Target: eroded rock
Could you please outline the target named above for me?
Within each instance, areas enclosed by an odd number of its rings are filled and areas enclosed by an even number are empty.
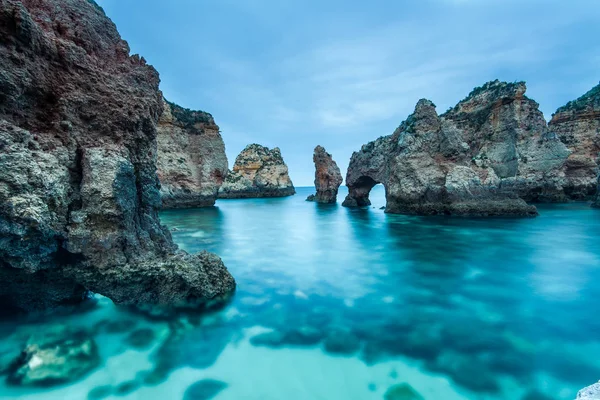
[[[337,199],[338,190],[343,180],[337,163],[333,160],[331,154],[327,153],[325,149],[321,146],[317,146],[314,150],[313,159],[315,166],[315,181],[316,194],[312,195],[307,198],[308,201],[314,201],[320,203],[335,203]]]
[[[598,155],[600,151],[600,83],[581,97],[559,108],[552,117],[549,127],[571,151],[566,163],[566,180],[565,189],[571,198],[583,200],[593,197],[597,193],[598,175]]]
[[[289,196],[295,194],[295,189],[291,180],[288,174],[288,169],[281,155],[279,148],[270,149],[266,147],[256,144],[249,144],[237,157],[232,171],[229,171],[224,183],[219,191],[218,198],[247,198],[270,197],[280,197]]]
[[[450,214],[480,216],[504,215],[523,216],[536,216],[536,208],[523,201],[564,201],[569,198],[565,186],[565,167],[570,151],[548,128],[537,103],[524,95],[526,89],[524,82],[508,83],[494,81],[472,91],[467,97],[441,116],[437,114],[434,104],[428,100],[419,100],[414,112],[392,134],[365,145],[352,156],[346,180],[350,193],[344,202],[345,206],[362,206],[370,204],[367,194],[376,183],[383,183],[386,188],[386,212],[414,214]]]
[[[172,103],[165,101],[162,114],[157,127],[157,141],[158,145],[157,162],[158,173],[161,185],[161,195],[163,208],[188,208],[210,206],[214,205],[218,192],[228,171],[228,165],[224,143],[217,126],[212,116],[206,112],[189,110]]]
[[[120,37],[114,25],[93,1],[77,0],[23,1],[7,0],[0,3],[0,179],[0,296],[4,307],[25,310],[43,309],[81,300],[89,290],[108,296],[117,303],[130,304],[144,302],[170,304],[191,301],[202,302],[232,293],[236,283],[216,255],[189,255],[178,252],[167,229],[160,224],[158,213],[161,204],[156,167],[156,125],[163,110],[162,96],[158,88],[158,73],[139,56],[129,56],[129,46]]]

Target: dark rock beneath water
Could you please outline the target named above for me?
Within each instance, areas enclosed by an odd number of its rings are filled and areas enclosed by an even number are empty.
[[[27,386],[48,386],[70,382],[80,379],[99,365],[100,360],[96,343],[86,331],[80,330],[71,330],[61,326],[56,326],[32,335],[18,358],[12,364],[8,380],[11,384]]]
[[[316,194],[308,197],[307,200],[322,203],[336,203],[338,191],[343,180],[339,168],[336,163],[332,158],[331,154],[327,153],[325,149],[321,146],[317,146],[314,150],[313,159],[315,166],[315,182]]]
[[[125,396],[132,393],[138,389],[141,385],[141,383],[135,380],[129,380],[131,381],[126,381],[118,385],[114,390],[115,395],[120,396]]]
[[[105,385],[101,386],[98,386],[91,390],[88,394],[88,400],[101,400],[112,395],[113,391],[113,387],[110,385]]]
[[[542,393],[536,390],[532,390],[525,394],[521,399],[522,400],[553,400],[553,398]]]
[[[279,148],[270,149],[264,146],[256,144],[251,144],[246,147],[237,157],[234,165],[232,171],[229,171],[225,180],[219,191],[218,198],[248,198],[271,197],[281,197],[295,195],[295,189],[289,176],[287,166],[283,160]]]
[[[221,381],[209,379],[204,379],[193,384],[186,389],[183,399],[186,400],[208,400],[212,399],[216,396],[222,391],[228,387],[227,383]]]
[[[137,322],[135,319],[120,319],[122,320],[110,321],[102,321],[98,324],[98,328],[104,329],[107,333],[116,334],[128,332],[136,328]]]
[[[359,350],[360,346],[360,341],[357,336],[353,334],[350,330],[344,329],[332,329],[328,334],[324,341],[324,348],[326,352],[336,354],[352,354]]]
[[[250,338],[250,344],[257,346],[264,346],[276,348],[286,345],[297,346],[310,346],[318,344],[323,338],[323,332],[320,330],[310,326],[301,326],[296,328],[292,328],[284,331],[279,331],[275,330],[258,334]]]
[[[139,349],[145,349],[151,346],[154,341],[156,336],[154,330],[147,328],[142,328],[144,329],[139,329],[130,333],[125,340],[127,344],[134,348]]]
[[[397,384],[389,388],[384,395],[384,400],[425,400],[413,387],[406,383],[400,383],[402,384]]]
[[[250,343],[255,346],[263,346],[276,348],[282,346],[284,343],[284,336],[281,332],[277,331],[272,331],[270,332],[265,332],[255,335],[250,338]]]
[[[497,392],[500,388],[498,383],[495,378],[495,374],[483,363],[475,357],[452,352],[445,352],[436,359],[426,363],[426,368],[432,371],[446,374],[456,383],[466,388],[476,392]]]

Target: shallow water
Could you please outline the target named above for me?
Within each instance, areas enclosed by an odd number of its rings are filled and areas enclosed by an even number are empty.
[[[379,208],[385,204],[382,186],[376,186],[371,193],[372,207],[350,210],[337,205],[321,205],[303,201],[312,189],[299,187],[297,196],[279,199],[220,200],[214,208],[163,212],[162,221],[173,229],[174,240],[186,251],[210,250],[219,254],[235,277],[239,288],[229,307],[204,316],[178,314],[155,320],[116,306],[103,297],[91,308],[47,318],[29,318],[0,322],[3,347],[18,346],[22,336],[13,331],[41,331],[56,323],[91,328],[100,353],[101,366],[73,384],[33,389],[0,384],[0,398],[63,399],[85,399],[94,388],[106,388],[98,398],[117,399],[358,399],[382,399],[390,386],[407,383],[425,399],[574,399],[577,390],[600,379],[600,319],[596,318],[600,272],[600,212],[583,203],[539,206],[540,216],[535,219],[473,219],[387,215]],[[148,327],[155,332],[149,344],[135,348],[126,340],[132,331]],[[109,321],[127,321],[122,332],[108,328]]]

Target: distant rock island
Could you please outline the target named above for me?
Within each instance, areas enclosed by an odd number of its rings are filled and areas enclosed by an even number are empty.
[[[158,148],[157,161],[158,174],[161,184],[161,195],[163,208],[188,208],[210,206],[214,205],[218,192],[227,174],[228,166],[224,143],[212,115],[206,112],[189,110],[172,103],[165,101],[163,107],[163,112],[159,120],[157,128],[157,144]]]
[[[418,102],[414,112],[389,136],[382,137],[365,145],[352,155],[346,178],[349,193],[343,204],[350,207],[370,205],[368,195],[374,185],[381,183],[386,187],[386,212],[428,215],[437,214],[483,216],[503,215],[532,216],[537,214],[535,207],[525,202],[560,202],[590,198],[594,194],[598,173],[595,157],[600,149],[598,142],[598,86],[581,98],[558,110],[549,127],[537,103],[525,96],[525,82],[507,83],[495,80],[475,89],[462,101],[442,115],[437,114],[435,106],[431,101],[423,99]]]
[[[316,194],[308,196],[307,200],[322,203],[336,203],[338,191],[343,179],[337,164],[333,159],[331,154],[327,153],[325,149],[321,146],[317,146],[314,150],[313,159],[315,166],[315,182]]]
[[[295,189],[288,173],[288,168],[283,159],[279,148],[270,149],[258,144],[250,144],[237,156],[232,170],[228,174],[218,194],[219,198],[227,199],[242,198],[277,197],[291,196],[295,194]]]
[[[199,306],[227,297],[235,288],[235,282],[218,256],[205,252],[193,256],[178,250],[167,228],[161,225],[158,214],[161,202],[157,172],[157,125],[164,108],[158,73],[139,56],[129,56],[129,45],[120,37],[114,24],[92,0],[46,0],[37,2],[1,1],[0,6],[0,178],[0,295],[4,311],[31,311],[80,302],[92,291],[107,296],[118,304],[154,303],[167,305],[192,304]],[[182,114],[175,109],[175,116],[188,129]]]

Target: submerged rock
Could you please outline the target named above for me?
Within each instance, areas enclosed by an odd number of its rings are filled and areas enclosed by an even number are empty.
[[[314,201],[320,203],[335,203],[337,199],[338,189],[342,182],[342,177],[339,168],[336,163],[332,158],[331,154],[327,153],[325,149],[321,146],[317,146],[314,150],[313,159],[315,166],[315,181],[316,195],[311,195],[306,199],[309,201]]]
[[[406,383],[397,384],[389,388],[384,395],[384,400],[424,400],[424,398],[410,385]]]
[[[256,144],[250,144],[237,156],[233,169],[228,174],[223,185],[219,191],[218,198],[246,198],[269,197],[280,197],[295,195],[295,189],[288,174],[288,169],[281,155],[279,148],[270,149],[266,147]]]
[[[20,355],[12,364],[12,369],[7,381],[12,384],[28,386],[47,386],[75,381],[87,374],[99,365],[100,360],[96,344],[92,338],[84,331],[73,331],[63,327],[57,327],[32,335]]]
[[[93,1],[79,0],[18,1],[8,0],[0,3],[0,172],[0,293],[4,307],[19,310],[34,310],[54,307],[83,300],[89,291],[104,295],[121,304],[203,302],[233,292],[235,282],[218,257],[210,254],[188,255],[177,250],[167,229],[160,224],[158,213],[161,203],[156,168],[156,125],[163,110],[158,73],[139,56],[129,56],[129,46],[120,37],[115,26]]]
[[[148,328],[144,328],[133,331],[129,334],[125,340],[127,344],[134,348],[139,349],[145,349],[151,346],[155,339],[156,335],[153,329]]]
[[[370,204],[368,195],[374,184],[383,183],[386,189],[386,212],[414,214],[449,214],[479,216],[508,215],[517,216],[535,216],[537,210],[523,201],[563,201],[567,199],[564,166],[570,153],[566,146],[549,130],[537,103],[524,95],[526,89],[524,82],[508,83],[494,81],[472,91],[469,96],[439,117],[434,104],[428,100],[420,100],[412,114],[390,135],[369,143],[353,154],[348,170],[346,181],[349,188],[349,194],[344,202],[345,206],[364,206]]]
[[[186,389],[183,400],[208,400],[212,399],[218,395],[221,391],[227,388],[227,383],[221,381],[210,379],[205,379],[194,383]]]
[[[597,193],[598,175],[598,155],[600,151],[600,84],[582,96],[560,108],[553,114],[549,127],[571,151],[566,163],[565,174],[565,189],[571,198],[581,200],[592,198]]]
[[[580,390],[577,395],[577,400],[600,400],[600,381],[596,383],[585,388]]]
[[[360,341],[357,336],[353,334],[350,330],[337,328],[330,331],[324,341],[324,348],[326,352],[334,354],[352,354],[359,350],[360,346]]]
[[[212,116],[206,112],[189,110],[172,103],[165,101],[162,114],[159,120],[157,130],[157,142],[158,146],[157,159],[158,174],[161,185],[161,195],[163,208],[186,208],[210,206],[214,205],[218,192],[228,171],[228,165],[224,143],[217,126]]]
[[[483,363],[476,358],[471,356],[466,356],[452,351],[441,354],[437,359],[427,363],[426,367],[432,371],[446,374],[459,385],[476,392],[497,392],[500,388],[498,383],[495,378],[495,374]]]

